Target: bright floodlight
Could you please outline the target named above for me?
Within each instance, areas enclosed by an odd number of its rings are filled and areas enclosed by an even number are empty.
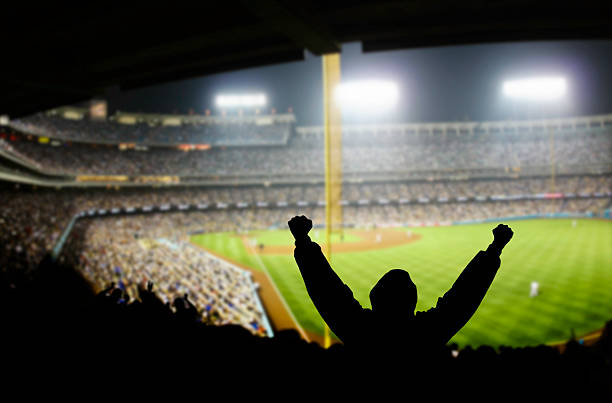
[[[542,77],[535,78],[505,81],[503,85],[503,91],[504,95],[513,98],[522,100],[543,101],[550,101],[557,100],[565,96],[567,89],[567,84],[565,79],[560,77]]]
[[[260,94],[221,94],[216,97],[216,105],[220,107],[258,107],[265,106],[267,101],[265,94],[258,93]]]
[[[335,92],[335,97],[343,109],[344,108],[363,111],[382,110],[390,108],[396,105],[399,97],[399,91],[397,86],[394,82],[375,80],[369,80],[367,81],[359,81],[343,83],[338,86]]]

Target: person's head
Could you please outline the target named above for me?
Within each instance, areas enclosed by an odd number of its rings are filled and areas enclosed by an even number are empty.
[[[416,286],[412,281],[408,272],[401,269],[392,269],[385,274],[370,291],[370,299],[373,311],[379,313],[386,315],[413,315],[415,310],[417,301],[417,290]]]

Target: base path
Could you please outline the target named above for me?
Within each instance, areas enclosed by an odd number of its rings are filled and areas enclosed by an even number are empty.
[[[400,231],[386,228],[388,229],[370,230],[357,230],[351,231],[351,235],[357,236],[361,240],[354,242],[334,242],[332,251],[333,253],[352,252],[366,251],[375,250],[397,246],[417,241],[421,238],[421,234],[410,234]],[[263,249],[259,249],[255,252],[260,255],[273,254],[293,254],[294,245],[265,245]],[[250,244],[250,237],[247,235],[240,235],[246,250],[250,250],[253,255],[253,248]],[[324,253],[326,252],[325,244],[321,243],[321,247]]]

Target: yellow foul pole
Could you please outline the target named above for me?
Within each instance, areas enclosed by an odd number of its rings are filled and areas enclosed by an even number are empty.
[[[340,107],[334,97],[334,90],[340,82],[340,53],[323,55],[323,93],[325,148],[325,180],[326,202],[326,256],[331,265],[332,258],[332,245],[331,236],[334,231],[342,229],[342,212],[340,203],[342,186],[342,135]],[[331,345],[330,329],[325,324],[324,343],[325,349]]]
[[[554,130],[551,126],[549,129],[550,155],[551,167],[550,190],[550,192],[553,193],[556,191],[555,188],[555,149],[554,134]]]

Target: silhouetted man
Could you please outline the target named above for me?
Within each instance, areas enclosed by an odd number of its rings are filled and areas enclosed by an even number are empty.
[[[371,310],[362,308],[349,289],[333,271],[318,245],[310,240],[308,233],[312,227],[312,221],[304,216],[295,216],[288,223],[295,240],[294,256],[304,280],[308,293],[317,309],[329,327],[351,351],[358,351],[371,359],[409,357],[414,359],[431,357],[443,349],[446,344],[470,319],[483,299],[500,265],[500,253],[514,233],[508,226],[500,224],[493,230],[494,240],[485,251],[480,251],[469,263],[447,293],[437,301],[436,307],[424,312],[415,312],[417,300],[417,288],[406,271],[399,269],[389,270],[370,291]],[[444,259],[444,245],[440,245],[440,260]]]

